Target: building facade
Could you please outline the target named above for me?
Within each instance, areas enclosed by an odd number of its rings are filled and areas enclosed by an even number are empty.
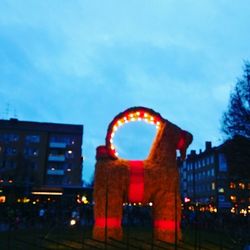
[[[82,187],[82,147],[83,125],[60,124],[54,123],[44,123],[24,121],[20,121],[16,119],[0,120],[0,186],[10,186],[31,188],[52,187]]]
[[[241,213],[245,214],[250,212],[250,182],[249,178],[239,177],[236,178],[229,173],[229,165],[223,149],[223,144],[217,147],[212,147],[211,142],[206,142],[205,150],[198,153],[194,150],[192,150],[185,161],[180,163],[181,193],[182,199],[184,204],[192,206],[198,206],[204,210],[207,210],[215,212],[219,211],[224,212]]]

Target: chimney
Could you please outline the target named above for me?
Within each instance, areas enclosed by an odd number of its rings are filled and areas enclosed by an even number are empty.
[[[196,155],[196,151],[195,150],[191,150],[190,154],[192,155]]]
[[[212,145],[211,141],[206,141],[205,144],[205,148],[206,152],[207,150],[211,150],[212,146]]]

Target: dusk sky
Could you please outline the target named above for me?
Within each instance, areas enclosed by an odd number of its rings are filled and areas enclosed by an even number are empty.
[[[83,153],[85,159],[83,174],[85,180],[89,180],[93,174],[95,161],[95,148],[104,143],[107,127],[115,115],[130,107],[141,106],[152,108],[167,119],[193,134],[194,140],[189,149],[204,149],[205,141],[209,140],[216,146],[223,142],[223,136],[220,131],[221,115],[226,109],[230,93],[238,78],[242,76],[244,60],[250,60],[250,0],[126,0],[87,0],[0,0],[0,119],[16,117],[20,120],[31,121],[79,124],[84,124]],[[122,140],[119,151],[128,153],[128,158],[132,156],[131,141],[135,137],[122,131]],[[138,132],[138,141],[143,142],[150,137],[150,129],[140,124],[138,128],[140,132],[146,132],[146,137]]]

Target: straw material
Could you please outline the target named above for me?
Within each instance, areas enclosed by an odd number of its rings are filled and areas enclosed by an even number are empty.
[[[181,204],[179,190],[179,172],[177,166],[176,155],[176,151],[179,142],[182,138],[182,144],[181,153],[184,155],[187,148],[192,141],[192,135],[166,120],[164,120],[164,123],[159,130],[154,141],[147,159],[143,161],[144,173],[143,171],[144,189],[143,199],[141,201],[143,205],[153,201],[154,238],[156,239],[172,243],[181,238],[180,224],[181,216]],[[95,204],[94,208],[95,224],[93,231],[93,237],[99,240],[104,240],[110,237],[120,240],[122,237],[122,231],[121,222],[124,202],[129,202],[128,192],[130,183],[130,170],[131,166],[130,161],[121,159],[113,159],[107,156],[97,156],[97,160],[95,170],[94,197]]]

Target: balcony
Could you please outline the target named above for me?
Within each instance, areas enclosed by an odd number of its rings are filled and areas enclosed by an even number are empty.
[[[63,155],[49,155],[48,160],[48,161],[52,161],[61,162],[65,161],[65,156]]]
[[[50,142],[49,145],[50,148],[66,148],[67,144],[63,142]]]
[[[50,175],[64,175],[64,170],[49,169],[48,171],[47,169],[47,174]]]

